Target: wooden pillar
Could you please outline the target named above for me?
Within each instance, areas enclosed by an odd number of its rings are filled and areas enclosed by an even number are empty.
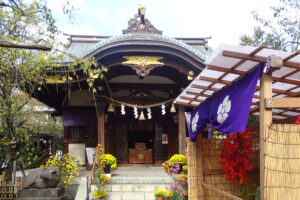
[[[189,200],[197,200],[197,179],[194,178],[197,177],[196,154],[196,144],[195,142],[191,142],[189,138],[186,138],[187,146],[187,156],[188,174],[188,194]]]
[[[188,192],[189,200],[195,200],[204,199],[204,190],[202,185],[203,179],[203,160],[202,141],[202,137],[200,134],[197,139],[197,142],[191,142],[189,138],[186,139],[187,145],[187,152],[188,172],[188,183],[189,181]]]
[[[269,74],[262,75],[260,78],[260,199],[263,200],[265,199],[264,189],[265,181],[265,140],[266,130],[268,127],[272,122],[272,109],[270,108],[266,108],[265,103],[265,98],[272,98],[272,77],[271,73],[267,73]]]
[[[100,144],[101,145],[103,149],[103,153],[105,153],[105,138],[104,134],[105,130],[105,109],[104,105],[100,102],[100,105],[98,107],[98,144]]]
[[[68,152],[68,132],[69,130],[67,126],[64,126],[64,142],[63,147],[64,145],[63,152],[65,154],[69,153]]]
[[[202,185],[203,180],[204,176],[203,177],[204,172],[203,162],[203,149],[202,136],[201,134],[197,136],[196,151],[196,157],[197,175],[197,189],[198,191],[197,196],[198,198],[196,199],[204,199],[204,189]]]
[[[185,112],[185,107],[181,105],[179,105],[178,118],[178,141],[179,145],[178,152],[180,154],[185,154],[186,138],[186,129]]]

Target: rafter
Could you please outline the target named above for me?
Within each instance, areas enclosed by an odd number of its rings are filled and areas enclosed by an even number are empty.
[[[255,56],[247,54],[241,53],[230,51],[223,51],[223,56],[228,57],[240,59],[244,59],[258,62],[262,62],[266,60],[268,58],[260,56]],[[291,68],[300,69],[300,65],[297,63],[286,61],[284,63],[283,61],[283,66],[289,67]]]

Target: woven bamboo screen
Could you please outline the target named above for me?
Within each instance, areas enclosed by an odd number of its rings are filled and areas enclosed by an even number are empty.
[[[265,190],[265,195],[266,199],[299,199],[300,195],[300,126],[287,124],[283,125],[276,124],[269,127],[266,134],[265,149],[265,182],[264,186]]]
[[[240,188],[230,180],[226,180],[222,170],[222,166],[219,164],[220,156],[223,146],[223,140],[206,139],[202,139],[203,149],[203,153],[204,177],[204,183],[208,184],[233,195],[241,197]],[[258,169],[259,165],[259,152],[258,145],[259,143],[257,138],[252,141],[253,147],[254,152],[250,156],[254,169],[250,174],[249,178],[251,183],[259,184],[259,173]],[[223,200],[231,199],[218,193],[208,189],[204,189],[204,200],[212,200],[214,199]]]

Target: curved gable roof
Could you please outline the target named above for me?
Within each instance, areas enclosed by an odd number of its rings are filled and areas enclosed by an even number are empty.
[[[115,43],[120,43],[128,41],[138,41],[136,42],[143,40],[143,41],[158,42],[162,42],[166,44],[167,45],[171,45],[175,46],[182,51],[186,51],[193,55],[193,57],[197,58],[199,60],[200,58],[203,62],[204,61],[206,60],[208,55],[206,55],[198,50],[190,46],[179,40],[167,36],[155,34],[124,34],[116,36],[115,36],[102,40],[99,42],[95,44],[90,44],[82,43],[72,44],[68,50],[67,51],[75,56],[79,58],[83,58],[87,57],[92,56],[100,49]],[[67,58],[66,62],[71,62],[72,60]]]

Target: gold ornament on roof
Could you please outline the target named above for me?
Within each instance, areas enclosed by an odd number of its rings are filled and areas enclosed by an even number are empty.
[[[145,76],[149,74],[151,70],[157,67],[164,65],[164,63],[159,61],[159,60],[163,59],[163,57],[153,56],[123,56],[124,59],[126,59],[126,61],[122,62],[122,64],[130,67],[135,70],[136,70],[136,73],[141,76]]]
[[[68,76],[68,81],[67,78],[66,76],[47,76],[46,79],[46,83],[49,84],[55,84],[68,83],[66,82],[71,81],[74,79],[72,77]]]

